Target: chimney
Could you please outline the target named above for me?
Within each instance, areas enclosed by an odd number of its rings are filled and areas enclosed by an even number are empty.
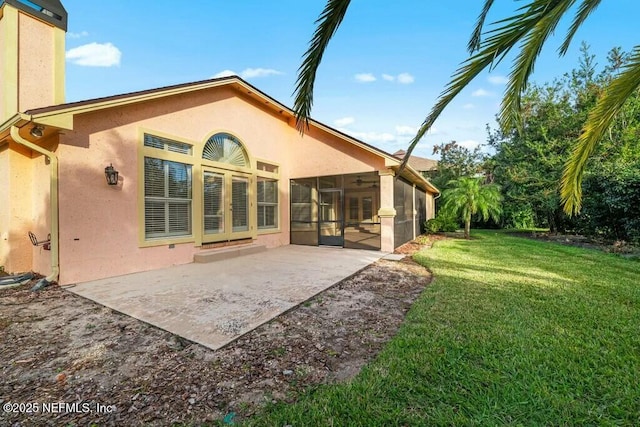
[[[67,28],[67,13],[59,0],[0,0],[0,124],[17,113],[31,109],[65,103],[65,35]]]

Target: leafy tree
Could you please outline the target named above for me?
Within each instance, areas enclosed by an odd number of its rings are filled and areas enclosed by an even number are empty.
[[[482,184],[482,178],[470,177],[463,177],[449,183],[449,188],[443,192],[444,204],[443,210],[446,212],[452,212],[459,216],[464,221],[465,227],[464,234],[467,239],[470,237],[470,229],[472,216],[479,214],[485,222],[491,217],[494,221],[498,222],[502,212],[501,207],[502,198],[499,187],[494,184]]]
[[[437,170],[429,173],[428,177],[435,186],[441,190],[446,189],[449,182],[462,177],[474,176],[483,172],[483,164],[486,159],[486,155],[477,147],[473,150],[460,145],[455,141],[434,146],[433,154],[440,154],[440,158]]]
[[[634,222],[632,206],[639,204],[640,200],[633,199],[636,193],[632,191],[621,192],[622,188],[633,189],[636,181],[631,171],[640,164],[640,147],[636,142],[640,137],[640,95],[637,91],[628,99],[594,153],[585,174],[583,211],[573,219],[564,216],[561,203],[559,181],[563,171],[563,166],[569,157],[573,143],[579,136],[590,109],[596,102],[599,94],[624,63],[626,55],[617,47],[608,54],[608,64],[597,74],[595,57],[588,52],[588,46],[583,44],[578,68],[552,83],[530,86],[522,98],[522,112],[523,124],[519,132],[489,131],[489,143],[496,151],[490,162],[495,180],[504,190],[503,225],[513,227],[547,226],[553,231],[563,231],[577,227],[577,231],[606,238],[631,240],[631,234],[626,232]],[[620,205],[622,199],[630,203],[625,210]]]
[[[529,88],[523,98],[523,112],[524,124],[519,132],[512,131],[507,133],[499,130],[489,133],[488,143],[495,149],[495,154],[491,160],[492,172],[495,180],[502,188],[505,200],[504,207],[503,225],[508,227],[525,228],[536,226],[549,227],[552,232],[565,230],[569,225],[562,208],[559,189],[559,184],[564,164],[567,160],[572,142],[579,134],[583,121],[576,109],[565,80],[541,86],[536,85]]]
[[[485,21],[494,4],[494,0],[485,0],[468,44],[470,56],[460,66],[410,143],[403,162],[403,167],[414,148],[451,101],[482,72],[497,65],[514,48],[520,50],[515,57],[499,115],[501,126],[505,132],[522,127],[522,100],[537,58],[560,21],[566,16],[574,15],[559,53],[565,55],[577,31],[599,5],[602,0],[530,0],[513,15],[504,18],[487,27]],[[581,184],[587,162],[626,101],[640,85],[640,46],[636,46],[625,64],[618,68],[619,72],[608,81],[596,101],[569,156],[562,177],[561,196],[566,213],[574,214],[580,212],[582,197]],[[317,26],[308,49],[304,55],[296,86],[294,107],[301,132],[307,126],[313,100],[313,90],[316,74],[329,41],[337,30],[346,14],[351,0],[328,0],[324,9],[316,22]]]

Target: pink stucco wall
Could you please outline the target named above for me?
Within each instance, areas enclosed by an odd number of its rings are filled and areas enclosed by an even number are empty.
[[[0,266],[4,266],[5,270],[9,272],[27,271],[32,270],[45,274],[49,274],[50,264],[50,252],[32,246],[28,237],[28,231],[34,232],[40,239],[44,239],[50,231],[49,210],[49,172],[42,156],[33,154],[29,149],[14,143],[9,143],[0,148],[0,225]]]
[[[194,253],[200,250],[194,243],[177,244],[171,249],[166,245],[141,248],[138,240],[140,203],[138,197],[138,152],[141,128],[180,137],[195,142],[203,142],[214,132],[231,132],[242,141],[252,158],[275,163],[280,166],[280,233],[259,234],[257,241],[272,247],[289,243],[289,208],[288,187],[289,179],[295,177],[364,172],[384,168],[384,161],[379,157],[316,129],[302,137],[286,118],[227,87],[223,87],[75,116],[73,130],[62,135],[59,149],[60,167],[60,243],[61,283],[72,283],[192,262]],[[120,172],[121,182],[117,187],[106,186],[103,168],[111,163]]]
[[[9,181],[10,175],[10,159],[9,159],[11,152],[7,143],[0,147],[0,183],[5,183],[0,186],[0,266],[8,271],[10,267],[8,265],[10,253],[9,249],[10,243],[10,207],[11,205]]]
[[[18,65],[19,73],[18,98],[18,111],[22,112],[27,110],[55,104],[54,93],[54,73],[53,69],[55,62],[54,54],[53,27],[42,22],[24,13],[19,13],[18,17],[19,23],[19,50]]]
[[[31,166],[32,166],[31,177],[27,184],[31,186],[31,210],[29,220],[29,228],[36,236],[41,241],[46,239],[47,235],[51,233],[50,189],[51,167],[47,158],[39,153],[32,153],[32,157]],[[37,247],[31,246],[33,265],[33,270],[47,276],[51,271],[51,251],[47,250],[42,245]],[[40,143],[46,150],[56,151],[57,136],[54,136]]]

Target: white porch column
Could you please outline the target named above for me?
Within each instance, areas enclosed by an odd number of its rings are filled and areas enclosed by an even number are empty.
[[[386,252],[393,252],[395,248],[394,241],[394,220],[396,213],[394,206],[394,178],[395,174],[393,170],[388,169],[379,172],[380,178],[380,207],[378,214],[381,224],[381,251]]]

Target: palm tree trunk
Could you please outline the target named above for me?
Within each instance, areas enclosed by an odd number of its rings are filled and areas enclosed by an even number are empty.
[[[470,239],[470,229],[471,217],[469,214],[465,219],[465,225],[464,236],[466,239]]]

